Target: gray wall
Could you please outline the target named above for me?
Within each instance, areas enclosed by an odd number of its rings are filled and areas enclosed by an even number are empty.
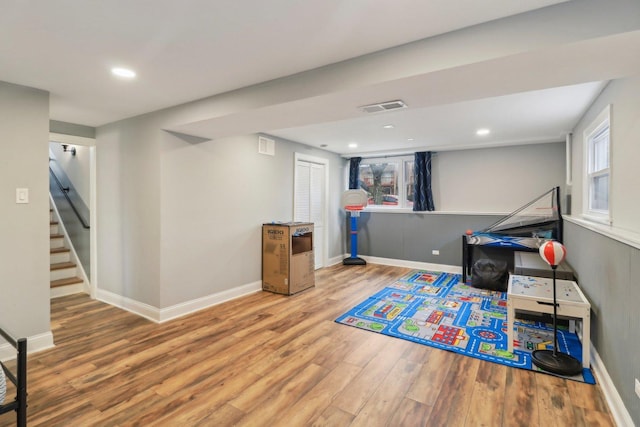
[[[154,307],[160,307],[160,262],[161,245],[160,204],[161,182],[160,139],[163,133],[159,122],[151,114],[97,128],[96,139],[97,258],[97,287]]]
[[[462,260],[462,249],[461,237],[467,229],[478,230],[486,227],[497,221],[502,216],[492,215],[450,214],[438,214],[362,212],[358,221],[358,254],[393,259],[461,266]],[[432,255],[432,250],[438,250],[440,255]]]
[[[50,132],[68,135],[78,136],[88,138],[95,138],[96,130],[94,127],[64,122],[52,120],[49,121]]]
[[[636,248],[573,223],[566,224],[565,238],[569,262],[576,271],[579,283],[592,305],[592,341],[625,405],[636,425],[640,425],[640,402],[634,391],[634,379],[640,379],[640,318],[638,308],[640,304],[640,287],[637,282],[640,275],[640,234],[640,200],[639,196],[640,178],[637,162],[640,157],[640,146],[637,141],[640,130],[640,76],[610,82],[574,130],[572,163],[573,177],[573,214],[579,222],[582,205],[583,141],[583,131],[607,104],[611,104],[611,145],[612,149],[611,178],[612,182],[611,203],[612,227],[595,227],[635,240]]]
[[[163,307],[261,280],[261,225],[269,221],[293,221],[294,153],[298,152],[329,159],[332,177],[329,191],[332,196],[328,226],[331,237],[339,233],[339,218],[335,195],[341,184],[340,174],[336,175],[335,170],[340,171],[345,161],[335,155],[276,138],[275,156],[258,154],[257,135],[248,135],[194,143],[191,138],[182,138],[170,133],[163,133],[161,140],[162,162],[161,191],[161,232],[162,238],[161,303]],[[330,256],[340,255],[339,240],[330,239]]]
[[[189,104],[99,127],[96,140],[97,151],[98,287],[111,292],[157,308],[164,308],[228,290],[261,280],[261,224],[270,221],[290,221],[293,215],[294,151],[329,159],[330,176],[329,257],[336,257],[344,252],[342,232],[344,214],[339,211],[339,195],[344,185],[343,170],[345,160],[336,155],[277,138],[275,157],[258,154],[257,135],[236,136],[213,141],[162,131],[165,124],[193,113]]]
[[[360,254],[378,257],[443,264],[461,265],[462,251],[461,237],[467,229],[476,230],[485,228],[511,212],[556,186],[563,187],[565,179],[565,143],[553,143],[499,148],[440,152],[434,157],[432,166],[434,195],[434,201],[437,213],[400,213],[368,212],[362,213],[359,222],[358,248]],[[434,249],[440,251],[440,255],[431,255]]]
[[[640,288],[637,284],[637,279],[640,275],[640,250],[574,224],[566,223],[565,243],[567,248],[567,260],[576,272],[578,283],[591,304],[591,339],[628,411],[631,415],[636,425],[640,425],[640,407],[638,398],[634,391],[634,379],[640,379],[640,310]]]
[[[566,161],[565,142],[528,145],[482,149],[440,152],[435,155],[432,166],[434,199],[436,210],[454,212],[511,212],[554,187],[564,185]]]
[[[0,247],[0,325],[18,336],[32,336],[50,332],[49,283],[49,228],[48,165],[49,96],[48,92],[7,83],[0,81],[0,140],[4,149],[0,160],[1,177],[0,182],[0,233],[3,243]],[[16,204],[16,188],[29,188],[30,204]]]

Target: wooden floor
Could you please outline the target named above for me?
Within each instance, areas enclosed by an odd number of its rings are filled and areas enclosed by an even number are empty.
[[[404,274],[408,269],[375,265],[347,267],[340,265],[318,271],[316,288],[289,297],[261,292],[159,325],[80,294],[52,300],[52,326],[56,348],[29,356],[29,426],[379,426],[614,426],[599,386],[594,386],[495,364],[334,323],[335,318],[377,290]],[[0,415],[0,426],[14,425],[13,414]]]

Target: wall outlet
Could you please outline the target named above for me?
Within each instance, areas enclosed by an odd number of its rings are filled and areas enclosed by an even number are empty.
[[[640,398],[640,381],[637,379],[635,379],[635,391],[636,395]]]
[[[440,255],[440,251],[438,250],[432,250],[432,255]]]

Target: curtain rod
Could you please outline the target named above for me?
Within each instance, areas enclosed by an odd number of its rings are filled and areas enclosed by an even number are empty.
[[[393,153],[385,154],[381,154],[367,153],[352,155],[341,155],[342,158],[348,159],[356,157],[360,157],[364,159],[387,158],[394,157],[398,157],[413,156],[417,152],[427,152],[430,150],[418,150],[420,151],[404,152]],[[439,153],[436,151],[431,151],[432,158]]]

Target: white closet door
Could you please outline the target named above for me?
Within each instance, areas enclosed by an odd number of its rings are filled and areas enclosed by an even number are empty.
[[[324,185],[326,178],[325,174],[326,172],[324,164],[320,164],[299,160],[296,163],[295,184],[294,221],[310,222],[314,223],[314,232],[313,236],[314,248],[314,261],[316,270],[324,266],[323,254],[325,245],[324,238],[325,231],[324,216],[325,209],[324,202]]]
[[[309,163],[298,161],[296,167],[295,198],[294,217],[294,221],[299,222],[310,222],[311,201],[310,194],[311,190],[310,183],[311,168]]]

